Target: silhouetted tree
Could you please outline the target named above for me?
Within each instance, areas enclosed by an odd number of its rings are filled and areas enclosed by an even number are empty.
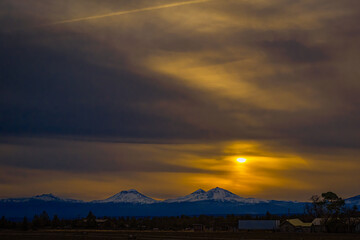
[[[86,224],[87,228],[96,228],[97,225],[96,220],[96,216],[90,211],[87,217],[86,218]]]
[[[41,221],[39,216],[38,215],[34,215],[31,225],[33,230],[36,230],[40,228],[41,226]]]
[[[306,206],[306,213],[313,216],[314,218],[318,218],[323,217],[325,213],[324,204],[320,196],[316,195],[314,195],[309,199],[312,201],[311,204]]]
[[[345,224],[347,225],[347,232],[351,232],[355,226],[355,222],[357,221],[352,221],[352,219],[356,218],[358,214],[358,209],[356,205],[354,205],[354,206],[350,208],[351,207],[344,207],[342,210],[342,219],[345,220]]]
[[[322,193],[321,196],[315,195],[311,197],[312,203],[312,205],[307,207],[307,212],[315,217],[326,217],[324,218],[336,217],[340,214],[341,210],[345,203],[343,199],[332,192],[325,192],[327,193]]]
[[[27,231],[29,228],[29,223],[27,217],[24,217],[23,219],[22,226],[22,230]]]
[[[321,196],[315,195],[311,197],[312,205],[307,207],[307,212],[315,217],[323,218],[328,232],[346,231],[341,229],[346,229],[344,222],[338,219],[342,210],[342,208],[345,204],[344,200],[336,194],[332,192],[321,193]]]
[[[327,193],[322,193],[323,204],[324,204],[327,211],[327,214],[330,216],[335,217],[339,216],[340,213],[342,208],[345,204],[345,202],[342,198],[337,196],[335,193],[331,192],[325,192]]]
[[[49,216],[46,211],[43,211],[40,216],[41,226],[42,227],[47,227],[51,225],[50,217]]]
[[[5,217],[6,216],[2,216],[2,218],[0,220],[0,229],[3,228],[1,229],[7,228],[7,221]]]
[[[60,221],[60,220],[57,215],[54,215],[54,216],[51,223],[52,228],[56,228],[60,227],[61,222]]]

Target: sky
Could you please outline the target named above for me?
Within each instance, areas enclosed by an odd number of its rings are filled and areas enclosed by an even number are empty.
[[[44,193],[85,200],[104,199],[122,190],[135,189],[153,198],[164,199],[182,196],[201,188],[205,190],[221,187],[241,196],[267,199],[307,201],[313,195],[332,190],[343,198],[360,195],[360,26],[360,2],[356,0],[271,0],[131,0],[28,0],[1,0],[0,8],[0,198],[31,196]],[[239,163],[236,158],[245,158],[247,162]]]

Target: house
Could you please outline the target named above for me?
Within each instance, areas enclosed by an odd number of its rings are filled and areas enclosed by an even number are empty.
[[[280,223],[280,221],[278,220],[239,220],[238,223],[238,229],[241,230],[270,230],[274,231],[279,229]]]
[[[283,232],[303,232],[307,233],[311,232],[311,229],[312,223],[305,223],[303,222],[299,219],[288,219],[286,220],[280,224],[280,230]]]
[[[326,219],[324,218],[316,218],[312,221],[311,232],[321,233],[319,232],[326,232]]]

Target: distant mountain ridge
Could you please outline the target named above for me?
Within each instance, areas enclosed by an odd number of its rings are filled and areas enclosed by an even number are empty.
[[[352,205],[360,206],[360,195],[355,196],[350,198],[345,199],[345,204],[350,205],[354,206]]]
[[[266,200],[255,198],[244,198],[237,195],[223,188],[216,187],[205,192],[203,189],[199,189],[192,193],[188,195],[172,199],[160,200],[156,200],[141,193],[134,189],[126,190],[120,192],[108,198],[101,200],[93,200],[87,202],[96,203],[130,203],[141,204],[166,203],[171,203],[198,202],[205,201],[228,202],[233,202],[253,204],[259,203],[280,202],[294,202],[292,201]],[[16,198],[12,198],[0,199],[0,202],[27,202],[32,200],[47,201],[79,202],[85,202],[87,201],[66,198],[58,197],[51,193],[45,194],[37,195],[32,197]],[[345,199],[345,204],[356,205],[360,205],[360,195],[356,196]]]
[[[91,211],[97,216],[168,216],[191,215],[213,215],[242,214],[263,214],[268,213],[282,215],[292,213],[300,214],[304,213],[306,206],[309,202],[284,201],[272,200],[265,200],[254,198],[244,198],[222,188],[217,187],[206,191],[200,189],[188,195],[173,199],[168,199],[163,201],[159,201],[144,195],[134,189],[122,191],[108,198],[102,200],[84,201],[58,197],[52,194],[45,194],[24,198],[16,198],[0,199],[0,216],[21,218],[25,216],[30,218],[44,211],[48,212],[49,216],[57,214],[61,218],[75,218],[81,216],[85,216]],[[344,200],[348,206],[355,205],[360,206],[360,195]]]
[[[52,201],[73,202],[83,202],[85,201],[73,199],[63,198],[56,196],[51,193],[47,194],[43,194],[30,197],[20,198],[14,198],[0,199],[0,202],[28,202],[34,200],[44,201],[48,202]]]
[[[159,201],[157,201],[140,193],[137,190],[133,189],[129,189],[131,190],[122,191],[106,199],[102,200],[96,200],[91,202],[98,203],[111,203],[109,202],[116,203],[132,203],[151,204]]]

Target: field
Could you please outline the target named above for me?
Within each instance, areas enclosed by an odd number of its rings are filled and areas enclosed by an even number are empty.
[[[305,240],[333,240],[338,239],[351,240],[360,239],[360,234],[313,234],[291,233],[254,232],[179,232],[161,231],[157,232],[151,231],[99,231],[77,230],[75,231],[60,230],[56,231],[28,231],[24,232],[18,231],[0,231],[0,240],[15,239],[48,239],[52,240],[69,239],[105,239],[125,239],[148,240],[158,239],[179,240],[185,239],[190,240],[199,240],[208,239],[221,240],[240,239],[244,240],[251,239],[257,240],[274,239],[284,240],[288,239]]]

